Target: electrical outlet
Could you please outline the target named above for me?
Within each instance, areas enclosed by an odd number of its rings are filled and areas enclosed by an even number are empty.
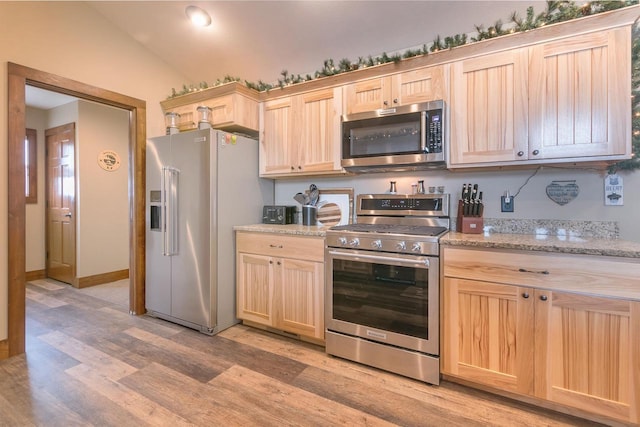
[[[501,212],[514,212],[514,197],[512,196],[501,196]]]

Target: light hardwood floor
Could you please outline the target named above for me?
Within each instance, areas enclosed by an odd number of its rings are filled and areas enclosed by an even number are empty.
[[[587,421],[539,409],[447,382],[433,386],[325,355],[323,348],[266,332],[238,325],[212,337],[153,318],[130,316],[124,307],[92,297],[73,288],[55,283],[27,284],[27,354],[0,362],[0,426],[180,426],[184,425],[229,426],[368,426],[389,425],[412,426],[542,426],[590,425]]]

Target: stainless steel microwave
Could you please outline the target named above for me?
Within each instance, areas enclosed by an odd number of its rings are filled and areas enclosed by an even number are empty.
[[[351,172],[385,172],[442,168],[446,166],[445,155],[446,150],[445,141],[444,101],[438,100],[429,102],[342,116],[342,167]]]

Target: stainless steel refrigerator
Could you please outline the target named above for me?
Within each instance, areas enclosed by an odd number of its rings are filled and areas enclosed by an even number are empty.
[[[258,178],[258,140],[209,129],[203,129],[148,139],[146,151],[146,307],[148,314],[210,334],[214,334],[238,322],[235,315],[235,250],[233,226],[261,222],[262,205],[274,203],[274,182]]]

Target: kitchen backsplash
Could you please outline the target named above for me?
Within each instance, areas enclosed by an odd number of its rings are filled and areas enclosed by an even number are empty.
[[[496,233],[541,235],[596,238],[609,239],[615,239],[619,237],[619,228],[617,222],[611,221],[558,220],[532,219],[518,219],[484,218],[484,228],[485,232]]]

